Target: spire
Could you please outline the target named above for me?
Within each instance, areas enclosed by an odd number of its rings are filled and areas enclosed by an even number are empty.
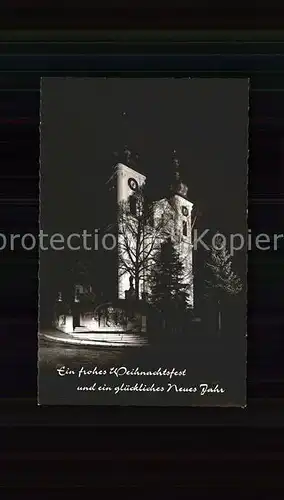
[[[123,159],[122,161],[128,166],[137,170],[138,166],[139,155],[132,150],[132,148],[130,148],[128,144],[125,144],[123,150],[118,153],[117,154],[118,158],[120,155]],[[129,118],[128,112],[124,110],[121,114],[122,118],[121,124],[122,134],[125,138],[126,141],[131,140],[130,138],[132,135],[132,131],[131,124]]]
[[[181,178],[180,167],[180,161],[177,156],[177,151],[174,149],[172,152],[172,161],[174,169],[173,177],[173,181],[171,185],[171,192],[175,194],[185,197],[183,198],[187,198],[187,193],[188,189],[187,185],[183,182]]]
[[[124,157],[126,165],[131,167],[132,168],[137,169],[138,167],[138,163],[139,157],[138,153],[134,154],[133,153],[127,145],[125,145],[124,148]]]
[[[124,157],[125,155],[126,164],[129,165],[129,162],[130,164],[132,154],[128,146],[126,145],[125,144],[124,151]]]
[[[126,137],[124,138],[129,138],[129,126],[128,113],[125,111],[123,111],[122,114],[122,125],[123,135]],[[130,165],[132,158],[132,152],[127,144],[126,146],[125,144],[123,151],[123,153],[124,161],[126,165]]]
[[[174,168],[174,176],[177,181],[180,180],[180,161],[177,157],[177,153],[176,150],[173,150],[172,155],[172,160]]]

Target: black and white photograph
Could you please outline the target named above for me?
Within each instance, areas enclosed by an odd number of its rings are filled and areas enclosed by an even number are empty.
[[[247,305],[247,200],[248,170],[249,80],[244,78],[53,78],[41,79],[40,154],[39,280],[38,343],[38,405],[181,406],[246,407]]]

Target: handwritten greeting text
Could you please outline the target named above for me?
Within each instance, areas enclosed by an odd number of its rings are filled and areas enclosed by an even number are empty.
[[[139,367],[131,368],[124,366],[112,367],[108,369],[102,369],[96,366],[92,369],[88,369],[83,366],[76,370],[64,366],[57,368],[57,372],[60,377],[73,376],[79,379],[83,377],[98,377],[103,382],[93,381],[88,384],[81,384],[76,385],[76,390],[82,392],[111,392],[115,395],[128,392],[131,393],[168,393],[199,394],[202,396],[213,394],[222,394],[227,391],[217,383],[211,384],[204,382],[194,385],[189,385],[181,383],[187,375],[187,369],[166,368],[160,367],[153,370],[144,370]],[[120,383],[114,382],[121,377],[130,377],[130,383],[122,382]],[[152,381],[147,385],[147,377],[157,379],[157,383]],[[136,382],[131,383],[132,377],[136,378]],[[102,379],[107,377],[107,382]]]

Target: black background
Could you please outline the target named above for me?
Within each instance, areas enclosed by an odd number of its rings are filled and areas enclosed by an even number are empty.
[[[2,10],[0,23],[2,28],[7,30],[11,29],[15,30],[28,29],[39,30],[48,29],[59,30],[102,29],[106,30],[115,29],[126,29],[130,30],[147,29],[166,29],[170,30],[179,29],[192,29],[196,30],[217,29],[229,30],[234,29],[253,29],[258,30],[271,29],[283,29],[282,21],[283,7],[274,6],[272,0],[267,7],[262,5],[259,9],[249,6],[243,7],[233,5],[227,6],[220,1],[215,1],[214,5],[208,0],[197,3],[192,1],[177,0],[174,7],[165,5],[162,9],[159,1],[153,2],[144,0],[142,4],[133,3],[128,0],[120,1],[118,6],[118,0],[107,0],[102,7],[94,6],[90,7],[88,0],[82,0],[78,9],[76,5],[70,5],[67,10],[64,1],[57,1],[55,6],[51,6],[48,0],[42,1],[40,6],[28,5],[32,3],[27,1],[24,7],[20,0],[14,0],[13,5],[6,0],[1,3]]]
[[[181,488],[205,483],[198,457],[202,460],[203,471],[209,459],[215,457],[215,464],[208,477],[211,489],[216,486],[216,473],[226,466],[226,480],[237,488],[241,477],[243,486],[253,483],[263,490],[268,481],[275,485],[281,459],[274,451],[282,446],[279,430],[270,431],[269,442],[265,425],[276,425],[276,416],[281,416],[283,385],[283,318],[282,314],[283,292],[283,252],[251,253],[249,257],[249,301],[248,330],[249,348],[248,371],[249,408],[229,416],[235,424],[242,421],[248,426],[257,423],[263,427],[259,431],[248,429],[238,440],[238,450],[244,450],[239,455],[236,446],[236,431],[212,431],[219,436],[215,441],[209,431],[199,430],[194,440],[184,428],[169,429],[137,432],[100,430],[95,454],[86,436],[92,436],[91,428],[67,430],[58,428],[59,420],[63,426],[73,418],[73,426],[79,422],[119,424],[175,424],[224,423],[224,413],[208,411],[204,414],[177,411],[162,415],[159,409],[153,409],[151,415],[138,408],[137,412],[121,413],[118,408],[108,414],[103,410],[98,412],[52,412],[36,408],[36,369],[37,265],[36,254],[27,259],[25,254],[3,255],[1,283],[1,384],[2,401],[1,422],[5,429],[1,437],[3,463],[1,473],[7,484],[13,484],[16,463],[20,485],[32,485],[36,488],[41,480],[56,488],[86,484],[88,475],[94,474],[94,469],[106,456],[106,464],[119,459],[125,467],[117,467],[111,481],[106,467],[101,468],[101,481],[97,480],[97,487],[131,484],[142,487],[151,485],[156,494],[158,486],[162,483]],[[49,75],[53,68],[64,65],[69,75],[78,64],[78,60],[71,62],[40,58],[37,71],[25,57],[1,58],[1,199],[1,224],[3,232],[36,232],[38,213],[38,165],[39,147],[38,134],[39,78],[44,73]],[[223,74],[251,76],[251,126],[249,196],[249,226],[259,230],[281,233],[283,206],[283,154],[284,112],[282,59],[278,56],[257,56],[252,54],[281,54],[282,44],[241,44],[226,44],[223,51],[250,54],[238,59],[229,56],[225,63],[219,59],[218,68]],[[32,51],[21,43],[21,47],[1,46],[2,53]],[[210,55],[203,60],[201,72],[209,74],[210,59]],[[46,426],[45,430],[18,426],[26,424],[32,425],[41,421]],[[78,450],[75,457],[69,449],[66,456],[59,453],[62,448],[68,449],[68,443]],[[51,52],[51,47],[34,46],[32,52]],[[143,455],[143,443],[155,443],[151,451]],[[71,461],[68,476],[63,474],[68,456]],[[176,57],[176,64],[186,73],[181,58]],[[143,466],[146,472],[141,483],[138,474]],[[220,46],[211,45],[211,51],[220,54]],[[20,465],[25,458],[27,467],[21,472]],[[135,446],[138,457],[128,444],[131,440]],[[250,483],[244,484],[248,471],[251,475]],[[233,455],[222,442],[234,447]],[[78,460],[81,460],[81,475],[78,470]],[[90,456],[97,462],[90,466]],[[189,470],[194,473],[196,479],[192,480]],[[57,423],[57,429],[49,426]],[[200,50],[206,51],[203,43]],[[226,483],[222,473],[224,488]]]
[[[218,76],[251,76],[249,192],[249,215],[248,226],[257,232],[282,233],[283,160],[283,122],[284,104],[281,90],[283,83],[282,63],[283,55],[267,56],[268,45],[231,44],[231,51],[240,55],[210,55],[199,57],[181,56],[173,58],[167,63],[166,56],[156,56],[168,68],[168,76],[178,69],[180,75],[188,75],[188,65],[192,67],[191,74],[207,76],[211,73],[207,68],[219,64]],[[55,75],[51,67],[66,69],[56,70],[56,74],[77,75],[78,57],[33,55],[28,56],[15,55],[2,58],[1,127],[1,213],[2,233],[38,232],[39,160],[39,93],[40,75]],[[34,375],[36,359],[36,329],[38,281],[37,251],[29,253],[19,249],[12,253],[7,251],[2,253],[3,270],[1,278],[1,306],[3,348],[1,352],[3,374],[12,361],[14,375],[3,388],[2,395],[8,397],[33,397],[36,393],[36,381]],[[248,320],[249,350],[249,394],[268,396],[282,391],[273,384],[282,379],[282,353],[280,348],[282,336],[282,290],[283,284],[282,251],[281,247],[278,252],[271,251],[263,252],[251,251],[249,255]],[[83,74],[103,76],[109,63],[125,69],[124,75],[130,74],[129,56],[107,59],[104,55],[98,60],[90,55],[84,59],[80,57],[81,70],[86,65],[89,69]],[[138,64],[146,75],[145,70],[149,64],[155,65],[152,55],[150,61],[145,57]],[[50,53],[50,48],[42,45],[32,50]],[[8,49],[19,55],[19,47],[11,44]],[[20,50],[32,52],[30,47],[22,45]],[[216,53],[216,46],[211,45],[207,50]],[[82,45],[71,51],[82,52]],[[279,54],[282,47],[278,44],[276,48]],[[252,55],[262,50],[264,55]],[[91,64],[95,65],[96,69],[90,70]],[[13,61],[13,71],[9,68]],[[196,51],[201,50],[197,43]],[[202,44],[203,54],[206,47]],[[7,52],[7,46],[1,48]]]

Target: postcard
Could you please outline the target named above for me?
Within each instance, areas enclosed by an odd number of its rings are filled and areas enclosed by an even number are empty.
[[[181,406],[246,407],[247,295],[247,205],[249,94],[249,80],[240,78],[42,78],[41,80],[40,132],[40,189],[38,359],[38,405]]]

